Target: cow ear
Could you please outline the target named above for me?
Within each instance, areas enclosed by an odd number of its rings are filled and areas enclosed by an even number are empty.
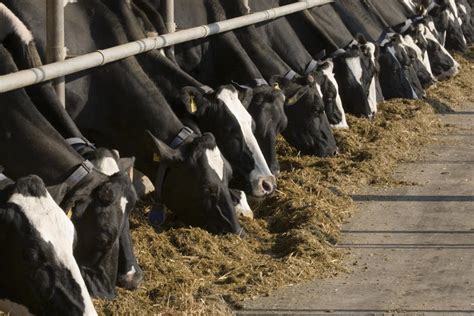
[[[244,88],[246,89],[241,88],[237,88],[239,99],[244,107],[247,109],[249,106],[252,100],[253,96],[253,90],[250,88]]]
[[[309,88],[307,87],[309,86],[303,86],[295,93],[290,97],[286,100],[285,105],[287,106],[291,106],[297,103],[303,96],[307,94]]]
[[[125,158],[120,158],[118,162],[119,168],[121,172],[126,172],[129,176],[132,182],[133,180],[133,170],[135,159],[135,157],[127,157]]]
[[[358,33],[356,36],[356,39],[359,44],[363,45],[367,44],[367,40],[365,36],[362,34]]]
[[[157,138],[148,130],[146,132],[147,143],[151,148],[153,152],[153,162],[180,162],[184,160],[184,158],[181,151],[170,147],[162,141]]]
[[[207,105],[207,103],[201,92],[198,88],[194,87],[185,87],[180,90],[180,94],[179,99],[182,104],[188,113],[197,116],[203,112],[203,108]]]

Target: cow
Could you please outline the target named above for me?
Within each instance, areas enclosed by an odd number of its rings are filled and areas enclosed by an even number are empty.
[[[416,52],[418,58],[417,62],[423,64],[427,70],[431,70],[432,75],[438,80],[444,80],[455,76],[459,71],[459,65],[445,48],[439,42],[436,34],[438,33],[431,17],[427,14],[426,10],[421,12],[409,1],[404,1],[401,3],[397,0],[388,0],[385,4],[389,7],[381,6],[379,2],[374,1],[370,2],[373,6],[378,8],[378,12],[382,15],[387,24],[397,32],[403,35],[402,43],[405,48],[417,51],[417,47],[422,53]],[[424,81],[422,77],[419,81]]]
[[[379,14],[368,6],[368,2],[360,1],[337,0],[333,5],[346,25],[353,34],[363,34],[370,42],[377,43],[380,48],[378,60],[380,67],[379,76],[379,80],[383,95],[386,99],[395,98],[405,98],[416,99],[423,96],[424,92],[415,70],[414,71],[412,60],[405,50],[399,37],[395,36],[387,26],[386,22],[382,20]]]
[[[240,43],[257,67],[270,86],[277,87],[282,90],[286,97],[285,104],[285,113],[288,115],[289,106],[292,106],[292,111],[298,112],[298,115],[292,115],[293,122],[288,121],[288,126],[282,133],[288,142],[302,152],[306,154],[312,154],[322,156],[329,156],[334,155],[337,151],[334,137],[330,129],[329,123],[324,111],[321,95],[318,90],[314,77],[310,75],[302,77],[298,76],[278,55],[271,47],[259,40],[259,37],[253,25],[233,31]],[[225,8],[228,18],[238,14],[238,9],[227,8],[227,5],[241,5],[238,3],[233,3],[222,1],[221,5]],[[293,126],[300,126],[305,124],[306,130],[293,130]],[[295,134],[295,139],[291,138]]]
[[[374,57],[375,51],[371,44],[366,43],[361,46],[354,38],[331,7],[323,4],[323,6],[291,15],[264,25],[271,31],[270,38],[282,53],[286,46],[294,47],[299,51],[307,51],[314,57],[321,56],[332,57],[326,60],[325,74],[329,74],[329,69],[333,68],[335,73],[333,84],[339,87],[341,102],[347,112],[360,116],[373,117],[377,111],[377,105],[375,85],[376,81],[376,70]],[[287,4],[295,1],[289,0],[281,0],[280,4]],[[371,51],[367,55],[362,52],[367,50]],[[266,6],[275,4],[270,1]],[[261,1],[254,4],[261,6]],[[330,21],[330,27],[325,24]],[[290,25],[295,31],[290,30]],[[292,33],[295,36],[287,36]],[[298,37],[299,41],[293,39]]]
[[[137,57],[146,72],[155,82],[181,119],[188,114],[194,117],[200,132],[211,132],[216,138],[217,144],[224,156],[230,163],[236,177],[241,179],[247,192],[257,197],[261,197],[271,194],[276,186],[275,179],[268,166],[252,131],[248,114],[245,109],[253,96],[252,90],[245,96],[245,100],[240,98],[235,87],[228,85],[219,87],[214,91],[210,89],[203,90],[204,84],[196,80],[175,65],[171,65],[162,55],[156,52],[149,52]],[[155,28],[146,30],[139,27],[140,23],[129,6],[125,1],[110,1],[108,5],[119,17],[127,33],[129,40],[137,40],[143,38],[147,32],[155,32]],[[148,12],[154,9],[150,4],[140,3]],[[143,12],[141,19],[148,19]],[[139,14],[139,8],[135,8],[135,14]],[[181,89],[187,85],[189,89]]]
[[[7,175],[14,180],[32,173],[39,175],[45,182],[51,195],[60,206],[70,214],[78,234],[78,242],[74,253],[90,293],[94,296],[111,298],[115,296],[115,287],[118,271],[119,237],[124,226],[124,214],[130,211],[135,205],[136,197],[130,189],[130,178],[126,172],[119,172],[110,177],[95,170],[90,162],[84,159],[72,149],[62,137],[37,110],[23,88],[1,94],[0,99],[2,106],[0,110],[0,142],[5,151],[0,158],[2,163],[7,169]],[[4,74],[18,71],[9,52],[0,44],[0,73]]]
[[[97,148],[84,137],[72,119],[61,104],[51,84],[52,83],[46,82],[26,88],[28,95],[40,112],[48,121],[82,157],[90,161],[98,171],[110,177],[121,170],[131,171],[134,163],[134,159],[126,158],[120,158],[118,151],[104,148]],[[119,278],[118,285],[129,289],[136,288],[143,278],[143,273],[133,253],[133,247],[130,235],[128,215],[127,211],[124,221],[124,228],[121,234],[120,243]],[[4,46],[8,49],[19,69],[25,69],[42,66],[42,62],[37,51],[34,41],[25,44],[17,34],[12,33],[3,39]],[[129,192],[127,195],[131,196],[135,195],[134,189],[130,182]]]
[[[0,310],[9,314],[40,314],[97,315],[79,267],[73,255],[74,246],[77,241],[76,231],[73,224],[48,192],[42,180],[36,176],[25,176],[13,181],[4,175],[0,167],[0,251],[4,254],[0,263],[0,268],[6,272],[0,279]]]
[[[67,110],[86,137],[95,141],[97,145],[117,149],[125,156],[136,156],[135,167],[153,179],[161,168],[161,177],[156,186],[157,206],[165,205],[187,224],[212,228],[215,233],[241,233],[242,229],[237,221],[226,181],[227,161],[219,159],[220,152],[212,135],[197,135],[184,126],[175,115],[159,90],[145,73],[135,58],[132,57],[96,70],[83,73],[67,83]],[[76,54],[112,46],[127,39],[118,19],[102,2],[94,0],[86,3],[75,3],[65,7],[66,21],[66,44],[71,53]],[[14,1],[7,3],[21,19],[32,29],[40,51],[40,55],[44,57],[45,37],[39,25],[44,25],[44,5],[27,1]],[[195,212],[197,216],[189,216],[189,212]],[[182,191],[178,194],[174,191],[178,188]],[[181,189],[186,182],[186,190]],[[198,222],[192,220],[199,216]],[[95,14],[89,15],[91,9]],[[211,175],[204,177],[202,173]]]

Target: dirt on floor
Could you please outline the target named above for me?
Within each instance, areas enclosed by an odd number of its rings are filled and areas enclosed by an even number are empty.
[[[335,131],[340,154],[336,157],[325,159],[302,155],[292,148],[281,138],[278,142],[278,152],[282,171],[278,179],[278,192],[263,202],[252,204],[256,217],[255,221],[241,220],[249,236],[244,239],[231,235],[217,236],[196,228],[182,227],[173,223],[171,227],[158,233],[146,223],[151,201],[145,201],[135,211],[131,219],[132,234],[138,259],[145,273],[144,282],[136,291],[119,290],[117,299],[110,301],[95,301],[98,313],[109,314],[124,313],[141,314],[230,314],[232,308],[238,308],[241,300],[264,295],[276,288],[293,284],[306,280],[334,275],[344,272],[341,263],[345,254],[331,247],[338,241],[341,224],[350,217],[354,209],[350,194],[354,188],[366,185],[393,185],[397,183],[390,177],[394,166],[401,161],[416,159],[417,149],[432,139],[431,134],[445,131],[434,114],[454,110],[457,104],[468,101],[472,103],[472,49],[470,54],[456,56],[463,67],[459,76],[447,82],[441,82],[429,89],[427,101],[394,100],[381,104],[376,119],[371,120],[349,116],[350,129]]]

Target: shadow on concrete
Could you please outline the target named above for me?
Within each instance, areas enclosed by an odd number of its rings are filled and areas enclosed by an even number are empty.
[[[460,196],[454,195],[353,195],[352,198],[354,201],[363,202],[372,202],[370,201],[379,202],[474,202],[474,196],[458,195]]]

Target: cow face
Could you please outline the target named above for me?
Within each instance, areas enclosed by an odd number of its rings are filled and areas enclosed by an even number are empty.
[[[181,93],[183,103],[188,106],[188,111],[198,119],[201,130],[213,133],[219,148],[230,163],[237,177],[243,180],[245,189],[257,198],[273,193],[276,187],[276,181],[268,166],[261,149],[254,134],[255,122],[246,109],[252,99],[252,89],[247,90],[239,99],[239,91],[234,87],[230,85],[221,87],[215,94],[202,96],[202,93],[193,88],[184,88]]]
[[[319,65],[317,69],[312,73],[321,88],[321,90],[325,107],[325,112],[329,122],[333,128],[348,128],[346,117],[339,91],[339,87],[334,74],[334,65],[332,61],[328,60]]]
[[[438,40],[429,25],[432,25],[432,23],[429,19],[422,23],[418,24],[417,28],[418,28],[420,36],[423,38],[426,43],[426,51],[429,58],[432,71],[433,75],[439,80],[444,80],[452,77],[456,75],[459,71],[459,65],[454,59],[451,55],[446,49]]]
[[[447,48],[462,51],[467,51],[467,42],[462,29],[462,19],[460,18],[457,6],[454,0],[443,0],[441,1],[437,1],[438,6],[434,10],[430,10],[430,14],[433,18],[436,28],[440,35],[442,45]]]
[[[435,79],[431,71],[431,66],[429,60],[428,54],[423,52],[421,48],[416,44],[414,38],[409,34],[399,37],[402,45],[411,61],[414,69],[421,84],[422,88],[426,89],[435,83]],[[422,42],[422,45],[425,46],[425,43]]]
[[[148,132],[148,135],[154,146],[155,152],[155,161],[159,160],[161,164],[165,163],[169,166],[165,176],[161,190],[163,203],[186,224],[201,227],[213,233],[229,233],[242,234],[243,231],[238,222],[229,192],[228,184],[232,174],[232,170],[228,162],[221,154],[213,135],[208,132],[199,137],[194,137],[190,143],[184,144],[177,149],[171,148]]]
[[[380,68],[379,79],[383,95],[386,99],[397,98],[417,99],[418,95],[414,87],[413,82],[418,82],[419,88],[422,91],[421,85],[416,74],[411,66],[411,60],[403,48],[398,42],[391,40],[381,47],[379,60]]]
[[[288,120],[288,124],[286,129],[282,133],[286,140],[294,147],[305,154],[317,155],[323,157],[336,155],[337,150],[337,146],[326,115],[324,111],[324,106],[320,92],[316,85],[316,80],[310,75],[305,78],[296,78],[292,80],[281,77],[273,77],[270,81],[271,84],[278,84],[286,95],[285,110]]]
[[[95,315],[96,313],[79,268],[73,255],[73,248],[76,236],[74,227],[72,223],[47,192],[42,180],[35,176],[30,176],[19,180],[8,188],[8,197],[1,202],[0,211],[0,250],[7,255],[3,256],[0,264],[1,270],[7,272],[0,280],[0,309],[9,312],[22,314],[26,311],[36,314],[67,315]]]
[[[132,187],[129,175],[123,171],[108,177],[98,174],[99,183],[90,194],[84,195],[75,193],[74,200],[69,200],[65,208],[71,212],[71,218],[77,231],[78,241],[74,254],[79,264],[83,276],[91,295],[96,297],[109,298],[115,297],[115,286],[117,278],[118,264],[119,238],[125,225],[126,216],[134,206],[136,201],[136,194]]]
[[[287,126],[288,121],[284,110],[285,96],[278,86],[271,87],[267,85],[264,85],[253,88],[253,97],[248,109],[248,111],[255,122],[255,135],[267,163],[273,175],[278,174],[280,169],[276,153],[276,138]]]
[[[339,84],[340,89],[340,93],[345,110],[353,115],[370,117],[374,116],[377,110],[376,85],[376,48],[374,44],[366,42],[362,44],[353,45],[348,48],[342,53],[334,57],[335,69],[336,78]]]

